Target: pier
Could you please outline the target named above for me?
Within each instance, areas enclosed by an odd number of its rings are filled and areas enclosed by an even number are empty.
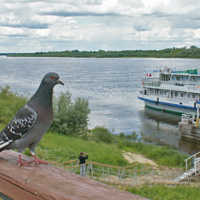
[[[187,139],[191,139],[200,141],[200,120],[199,115],[200,101],[197,101],[196,104],[197,112],[196,116],[193,112],[193,114],[182,114],[181,120],[182,121],[178,123],[178,130],[181,134],[181,136],[187,138]]]
[[[181,134],[181,136],[185,138],[195,140],[199,140],[200,142],[200,128],[199,124],[200,122],[198,118],[197,121],[195,115],[189,114],[184,114],[183,113],[181,122],[178,123],[178,130]]]

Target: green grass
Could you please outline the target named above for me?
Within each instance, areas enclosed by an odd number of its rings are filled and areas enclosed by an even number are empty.
[[[122,155],[122,151],[118,148],[116,144],[110,144],[108,145],[102,142],[90,141],[86,141],[78,137],[68,136],[52,132],[48,132],[41,141],[36,149],[36,154],[42,159],[55,161],[60,163],[66,161],[76,159],[80,156],[80,152],[87,152],[89,156],[89,160],[96,162],[112,165],[119,166],[126,166],[129,164],[128,163]],[[26,155],[27,153],[29,151],[26,151]]]
[[[24,106],[26,103],[28,99],[28,97],[24,96],[20,96],[16,93],[15,93],[11,90],[9,86],[5,86],[4,88],[2,87],[0,87],[0,123],[6,124],[10,121],[20,108]]]
[[[182,163],[187,156],[179,153],[177,151],[173,150],[168,147],[160,147],[153,145],[146,145],[142,143],[136,143],[125,140],[120,140],[120,136],[113,136],[113,143],[109,144],[100,141],[90,140],[83,140],[82,138],[73,136],[68,136],[51,131],[48,131],[43,138],[39,144],[36,149],[36,153],[39,158],[46,160],[55,161],[59,163],[75,159],[78,159],[80,152],[87,152],[89,156],[89,160],[100,163],[118,166],[126,166],[130,165],[122,155],[122,150],[129,152],[142,154],[156,162],[157,164],[171,167],[175,167]],[[30,155],[29,154],[28,148],[25,152],[26,155]]]
[[[141,143],[136,143],[124,140],[120,140],[119,136],[113,136],[113,143],[109,144],[100,141],[88,140],[83,140],[82,138],[73,136],[68,136],[51,131],[49,131],[44,137],[39,144],[36,149],[36,153],[39,158],[46,160],[55,161],[59,163],[79,158],[80,152],[87,152],[89,156],[89,160],[91,161],[117,166],[126,166],[131,165],[127,161],[122,155],[122,150],[129,152],[142,154],[151,159],[158,164],[167,166],[172,167],[177,167],[179,164],[184,162],[184,160],[188,156],[178,153],[177,151],[173,150],[168,147],[160,147],[153,145],[148,145]],[[25,152],[26,155],[30,155],[29,154],[28,148]]]
[[[200,200],[200,191],[199,187],[193,187],[183,186],[179,185],[174,187],[175,186],[168,187],[170,186],[166,186],[160,185],[150,186],[145,185],[139,188],[132,187],[134,188],[126,188],[126,190],[130,192],[147,198],[153,200]]]

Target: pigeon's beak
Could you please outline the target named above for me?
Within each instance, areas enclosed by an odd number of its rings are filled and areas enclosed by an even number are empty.
[[[64,83],[59,79],[57,80],[58,84],[64,85]]]

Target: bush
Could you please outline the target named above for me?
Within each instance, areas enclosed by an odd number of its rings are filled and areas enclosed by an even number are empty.
[[[134,130],[131,134],[127,135],[126,134],[126,139],[131,140],[137,140],[138,139],[138,135]]]
[[[13,117],[18,111],[18,110],[26,104],[28,100],[28,97],[24,96],[20,96],[16,93],[13,92],[10,88],[10,86],[6,86],[4,87],[0,87],[0,104],[1,102],[0,111],[0,123],[7,124]]]
[[[124,133],[122,131],[119,135],[120,139],[124,140],[126,137]]]
[[[54,119],[51,128],[54,130],[67,135],[78,134],[80,135],[87,132],[88,121],[88,116],[90,112],[89,104],[88,100],[78,97],[80,98],[75,99],[75,103],[71,101],[71,95],[69,91],[65,92],[67,93],[60,93],[62,94],[58,97],[59,98],[54,100]]]
[[[96,127],[92,130],[93,134],[93,139],[98,142],[100,141],[104,142],[108,144],[112,142],[113,137],[112,135],[106,127],[100,127],[98,126]]]

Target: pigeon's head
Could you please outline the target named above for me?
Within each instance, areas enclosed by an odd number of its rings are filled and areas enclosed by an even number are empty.
[[[60,79],[58,74],[53,72],[49,72],[51,73],[46,74],[43,79],[42,82],[45,83],[55,86],[57,84],[59,84],[64,85],[64,84]]]

